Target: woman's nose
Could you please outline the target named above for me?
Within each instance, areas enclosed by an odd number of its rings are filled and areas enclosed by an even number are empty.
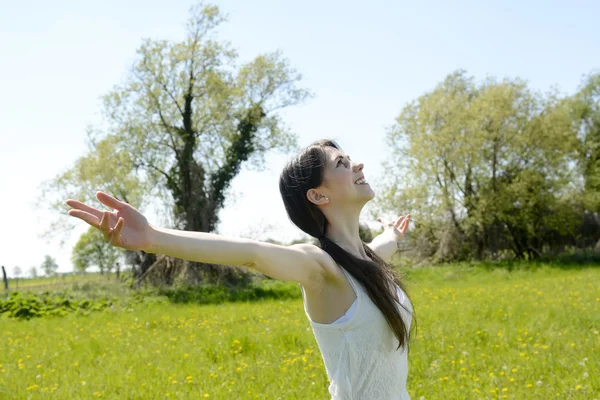
[[[361,162],[359,163],[354,164],[354,170],[357,172],[361,171],[364,167],[364,164]]]

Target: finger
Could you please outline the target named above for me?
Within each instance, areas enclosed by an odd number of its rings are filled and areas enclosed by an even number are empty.
[[[399,230],[403,233],[404,233],[408,225],[409,219],[407,215],[406,217],[401,223],[399,227]]]
[[[401,223],[404,220],[405,216],[400,216],[394,223],[394,227],[398,227]]]
[[[68,215],[81,219],[86,222],[90,225],[96,228],[100,229],[100,220],[95,216],[87,212],[80,210],[76,209],[72,209],[68,211]]]
[[[100,202],[109,207],[111,207],[115,209],[120,210],[123,208],[124,203],[118,200],[112,196],[106,193],[99,191],[96,194],[96,196]]]
[[[82,210],[97,217],[99,221],[102,217],[102,213],[103,211],[90,206],[80,201],[76,200],[69,199],[65,203],[72,207],[77,209]]]
[[[102,219],[100,223],[100,228],[104,235],[104,240],[107,241],[109,240],[110,227],[109,224],[109,212],[104,210],[103,214]]]
[[[403,222],[400,230],[404,233],[408,228],[410,220],[410,213]]]
[[[120,217],[115,226],[115,228],[111,231],[110,236],[110,243],[115,246],[119,245],[120,234],[122,229],[124,225],[124,219]]]

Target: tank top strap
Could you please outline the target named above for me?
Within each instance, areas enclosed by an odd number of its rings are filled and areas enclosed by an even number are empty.
[[[360,296],[359,290],[354,277],[347,271],[342,267],[341,268],[343,272],[346,276],[350,283],[358,298],[359,294]]]

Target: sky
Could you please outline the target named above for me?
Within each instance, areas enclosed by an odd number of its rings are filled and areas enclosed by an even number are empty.
[[[353,159],[363,161],[365,178],[373,180],[386,174],[380,163],[390,156],[385,143],[386,131],[406,104],[429,91],[453,71],[462,69],[479,81],[487,77],[522,78],[535,90],[547,91],[556,86],[563,94],[575,93],[584,75],[600,69],[600,32],[597,27],[600,3],[596,1],[382,1],[326,1],[225,0],[214,2],[229,18],[218,30],[220,39],[229,41],[239,54],[239,62],[246,62],[261,54],[279,50],[303,77],[301,85],[316,94],[311,100],[282,112],[285,123],[298,135],[298,144],[303,147],[318,139],[335,138]],[[26,272],[33,266],[39,267],[46,254],[56,258],[60,272],[72,272],[71,249],[88,226],[81,220],[61,247],[58,238],[47,240],[39,236],[56,216],[46,209],[33,206],[43,184],[72,166],[76,159],[86,154],[85,127],[101,124],[101,97],[126,79],[143,38],[179,41],[183,38],[192,1],[174,0],[165,1],[143,0],[88,2],[59,0],[18,2],[0,0],[0,207],[2,218],[0,233],[0,262],[11,276],[16,265]],[[244,168],[231,184],[232,195],[220,213],[219,234],[263,239],[271,237],[289,241],[304,234],[288,220],[278,190],[278,176],[289,156],[271,154],[266,157],[265,171],[257,172]],[[152,210],[143,210],[153,225],[159,222]],[[374,228],[377,221],[363,220]],[[370,211],[367,203],[362,216]]]

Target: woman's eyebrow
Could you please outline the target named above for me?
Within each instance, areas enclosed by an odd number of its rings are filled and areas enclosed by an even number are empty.
[[[334,163],[340,158],[344,158],[344,156],[340,155],[339,155],[334,159]],[[350,162],[351,160],[351,159],[348,155],[347,157]]]

